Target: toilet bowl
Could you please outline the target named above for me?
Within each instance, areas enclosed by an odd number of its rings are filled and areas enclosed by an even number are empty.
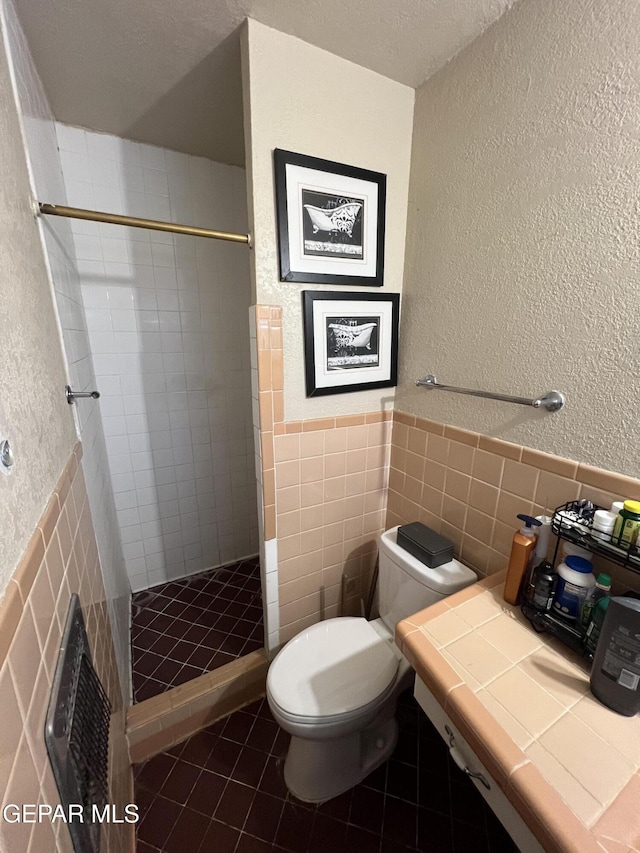
[[[267,677],[267,698],[272,714],[280,726],[292,736],[284,767],[285,783],[292,794],[302,801],[318,803],[339,795],[357,784],[390,756],[396,746],[398,726],[394,718],[398,694],[412,683],[413,672],[394,642],[395,623],[477,580],[475,573],[455,560],[431,570],[396,544],[396,527],[381,535],[379,571],[380,618],[370,622],[363,618],[341,617],[326,620],[307,628],[287,643],[272,662]]]

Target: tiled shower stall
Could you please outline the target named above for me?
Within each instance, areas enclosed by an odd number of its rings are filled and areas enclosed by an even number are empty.
[[[251,414],[248,312],[250,293],[247,247],[192,237],[74,220],[71,226],[92,357],[98,389],[116,509],[128,577],[134,591],[185,576],[257,553],[256,495]],[[206,160],[57,124],[57,135],[67,198],[71,206],[246,232],[245,171]]]

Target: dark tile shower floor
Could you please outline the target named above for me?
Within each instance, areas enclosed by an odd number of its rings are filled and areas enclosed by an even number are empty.
[[[517,849],[475,788],[450,759],[446,745],[408,691],[401,696],[398,711],[400,737],[393,756],[354,789],[318,807],[298,802],[287,792],[281,775],[289,738],[272,719],[266,700],[260,700],[135,768],[135,794],[140,813],[137,853],[267,853],[273,851],[292,853],[485,853],[517,853]]]
[[[134,701],[140,702],[201,675],[263,646],[263,619],[259,559],[255,556],[235,564],[164,584],[132,595],[132,658]]]

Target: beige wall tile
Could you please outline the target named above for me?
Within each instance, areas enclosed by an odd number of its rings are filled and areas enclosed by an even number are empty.
[[[445,425],[444,432],[445,437],[449,438],[456,442],[466,444],[472,447],[476,447],[478,445],[479,435],[478,433],[449,425]]]
[[[32,694],[43,650],[39,643],[35,627],[34,618],[28,602],[23,610],[22,615],[7,657],[7,662],[9,666],[15,687],[18,700],[23,716],[26,717]]]
[[[301,482],[301,463],[297,460],[286,462],[279,462],[276,469],[276,473],[277,487],[282,488],[297,485]]]
[[[428,512],[438,516],[442,516],[442,511],[444,495],[442,492],[425,484],[422,491],[422,505]]]
[[[471,480],[470,476],[448,467],[446,474],[445,481],[445,494],[465,503],[467,503],[470,489]]]
[[[517,518],[517,514],[531,514],[532,508],[532,501],[511,494],[507,492],[501,491],[499,497],[496,512],[496,519],[504,523],[512,526],[512,536],[516,529],[521,525]]]
[[[39,777],[25,736],[23,736],[16,748],[15,759],[12,772],[6,789],[5,802],[16,804],[36,803],[39,795]],[[27,851],[32,828],[31,824],[20,823],[10,824],[3,820],[0,824],[0,848],[12,851]]]
[[[301,526],[300,511],[294,511],[292,512],[279,514],[277,518],[277,533],[278,537],[288,537],[300,533]]]
[[[259,406],[260,428],[263,432],[268,432],[272,431],[274,422],[273,415],[273,396],[270,390],[268,391],[259,391]]]
[[[429,434],[427,444],[427,458],[440,463],[446,465],[448,461],[449,445],[450,444],[449,440],[439,435],[433,434]]]
[[[424,475],[424,482],[433,488],[444,492],[446,473],[447,469],[445,465],[428,459],[425,460]]]
[[[469,496],[469,503],[471,507],[489,515],[495,517],[499,493],[497,488],[477,479],[472,479],[471,482]]]
[[[324,455],[324,444],[325,436],[323,431],[305,433],[304,431],[300,438],[300,454],[302,458],[316,457]]]
[[[303,425],[303,431],[327,430],[332,432],[336,427],[336,418],[321,418],[319,419],[304,420]]]
[[[16,747],[20,740],[25,718],[18,705],[15,688],[8,665],[6,664],[0,669],[0,696],[2,696],[2,724],[0,728],[0,799],[4,803],[8,802],[4,796],[15,757]]]
[[[363,426],[349,427],[347,433],[347,449],[350,450],[365,448],[367,447],[368,437],[368,430],[371,428],[363,424]]]
[[[495,521],[491,547],[502,555],[508,555],[510,554],[516,527],[497,520]]]
[[[390,442],[391,429],[391,425],[389,421],[383,421],[371,424],[368,423],[367,430],[367,447],[373,447],[386,445]]]
[[[488,545],[491,544],[494,524],[494,518],[469,506],[467,512],[465,526],[465,532],[479,541]]]
[[[444,496],[442,512],[443,520],[462,531],[464,527],[467,509],[467,505],[463,502],[445,494]]]
[[[346,472],[346,458],[347,454],[343,452],[326,454],[324,458],[324,478],[330,478],[344,476]]]
[[[272,397],[273,401],[273,419],[274,425],[281,424],[284,420],[284,395],[282,391],[273,391]]]
[[[522,452],[522,447],[518,445],[488,436],[480,435],[478,443],[479,448],[503,457],[517,460],[518,462],[521,458]]]
[[[346,493],[345,489],[346,485],[346,478],[344,476],[323,480],[323,501],[328,502],[337,500],[345,497]]]
[[[444,435],[444,424],[428,419],[416,417],[415,420],[415,426],[429,433],[433,433],[439,435]]]
[[[500,486],[504,464],[504,457],[495,455],[495,453],[480,449],[477,449],[474,456],[474,462],[472,472],[474,477],[487,483],[494,486]]]
[[[523,447],[522,454],[522,462],[532,466],[540,470],[545,470],[558,475],[571,479],[575,479],[579,463],[526,447]]]
[[[365,469],[377,468],[385,466],[389,463],[389,450],[388,446],[377,446],[372,447],[368,447],[366,453],[366,462]],[[354,451],[351,453],[356,454],[361,451]]]
[[[23,608],[23,604],[18,586],[11,581],[4,592],[4,595],[0,604],[0,666],[5,661],[22,616]]]
[[[407,499],[417,504],[421,504],[422,498],[422,493],[423,485],[421,481],[407,475],[405,479],[404,494]]]
[[[324,475],[324,461],[322,456],[315,456],[308,458],[303,458],[300,463],[300,483],[316,482],[322,480]]]
[[[505,462],[501,485],[501,489],[532,501],[536,494],[536,489],[539,473],[537,469],[514,460],[506,459]]]
[[[581,485],[576,481],[572,480],[544,471],[540,472],[535,498],[536,503],[551,510],[555,509],[568,501],[577,499]]]
[[[448,458],[448,463],[449,467],[466,474],[471,474],[473,469],[473,463],[475,451],[474,447],[461,442],[452,440],[450,443]]]
[[[427,460],[423,457],[409,451],[407,451],[405,461],[406,469],[406,473],[410,474],[413,477],[421,481],[424,479],[424,471]]]
[[[392,444],[396,447],[406,449],[409,438],[409,427],[395,416],[394,418],[392,432]]]
[[[368,451],[364,449],[350,450],[346,454],[346,463],[345,470],[347,474],[364,472],[367,468]],[[378,467],[377,465],[373,466],[370,467]]]
[[[640,500],[640,481],[611,472],[585,465],[579,465],[577,475],[577,480],[582,483],[593,486],[601,490],[624,495],[626,499]]]
[[[301,556],[305,557],[311,554],[316,555],[311,559],[306,559],[301,565],[301,574],[305,570],[312,571],[318,560],[322,546],[323,528],[317,528],[313,530],[300,533],[300,542]],[[321,558],[320,563],[316,568],[321,567]]]
[[[298,434],[278,436],[275,439],[275,457],[276,463],[300,459],[300,438]]]
[[[44,542],[41,532],[37,529],[30,541],[26,551],[21,560],[13,576],[13,580],[19,588],[22,601],[24,604],[28,597],[43,560],[45,551]]]
[[[307,483],[300,486],[300,506],[303,508],[321,505],[324,501],[324,490],[323,481]]]
[[[327,454],[344,452],[347,448],[347,428],[338,428],[325,431],[324,440],[324,452]]]
[[[423,457],[426,453],[427,435],[424,431],[415,427],[409,428],[407,444],[407,449],[413,453]]]
[[[277,504],[278,516],[281,513],[291,512],[301,508],[301,492],[303,488],[310,488],[317,484],[307,484],[303,487],[295,486],[278,489],[276,493],[277,499]]]

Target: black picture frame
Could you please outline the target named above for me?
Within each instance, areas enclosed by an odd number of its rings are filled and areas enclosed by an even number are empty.
[[[386,175],[368,170],[276,148],[274,154],[277,224],[279,247],[280,281],[378,287],[383,286],[385,237]]]
[[[397,386],[398,336],[400,295],[396,293],[366,293],[347,291],[302,291],[303,309],[306,394],[310,397]]]

